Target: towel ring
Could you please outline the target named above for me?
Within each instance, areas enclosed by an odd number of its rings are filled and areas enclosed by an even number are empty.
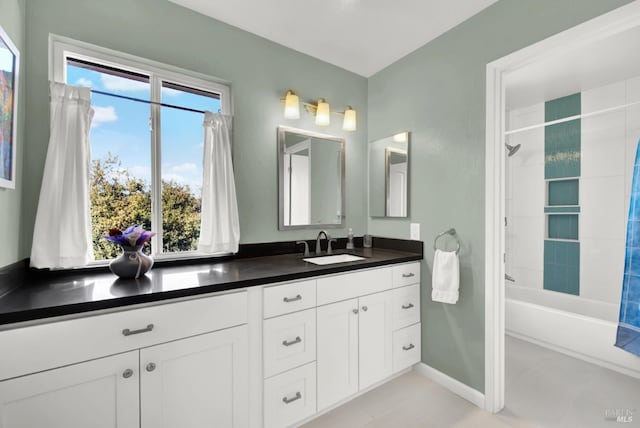
[[[437,243],[438,239],[446,235],[452,235],[456,240],[457,247],[455,251],[456,254],[459,254],[460,248],[460,242],[457,237],[457,233],[454,227],[450,229],[445,231],[438,234],[434,240],[434,251],[437,250]]]

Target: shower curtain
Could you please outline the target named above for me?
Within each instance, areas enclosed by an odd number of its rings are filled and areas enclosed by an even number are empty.
[[[618,330],[615,346],[640,356],[640,154],[640,144],[636,150],[634,165],[629,214],[627,226],[625,264]]]

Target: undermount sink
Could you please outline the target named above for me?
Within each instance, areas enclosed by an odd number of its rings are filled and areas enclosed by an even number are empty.
[[[362,257],[349,254],[339,254],[337,255],[332,255],[322,256],[310,258],[304,258],[303,261],[319,265],[325,265],[339,263],[349,262],[363,260],[366,258]]]

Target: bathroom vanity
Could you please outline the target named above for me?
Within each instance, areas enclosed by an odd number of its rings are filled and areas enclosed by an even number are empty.
[[[117,282],[107,273],[85,273],[34,280],[32,284],[22,286],[0,298],[0,428],[61,427],[285,427],[298,424],[332,408],[385,381],[420,361],[420,261],[422,254],[421,242],[419,253],[380,248],[355,250],[364,260],[320,266],[305,262],[300,254],[237,258],[186,266],[163,267],[153,270],[146,280]]]

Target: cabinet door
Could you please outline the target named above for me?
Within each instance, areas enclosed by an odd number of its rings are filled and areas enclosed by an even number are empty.
[[[358,391],[358,299],[349,300],[317,308],[317,394],[318,412]]]
[[[141,390],[141,428],[231,428],[246,427],[248,423],[248,334],[246,325],[193,337],[147,348],[140,351]]]
[[[139,426],[139,387],[138,350],[126,353],[38,373],[0,382],[0,428],[68,428],[72,427],[93,428],[135,428]]]
[[[393,364],[392,358],[393,344],[392,327],[393,321],[392,292],[388,291],[359,298],[359,388],[363,389],[391,375]]]

